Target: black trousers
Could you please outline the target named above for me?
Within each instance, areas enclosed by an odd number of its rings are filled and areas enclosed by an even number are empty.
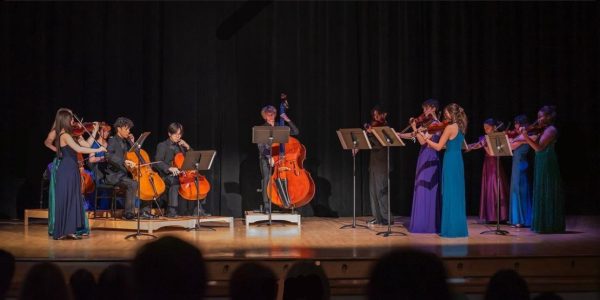
[[[263,207],[266,211],[269,206],[270,202],[270,200],[268,196],[268,186],[271,174],[271,168],[269,162],[270,161],[266,158],[261,157],[259,162],[260,164],[261,177],[262,177],[261,181],[261,185],[263,202]]]
[[[134,204],[135,199],[137,196],[139,186],[138,182],[128,177],[124,176],[119,179],[116,185],[126,190],[126,195],[124,207],[125,210],[124,213],[133,213],[135,205]]]
[[[377,169],[373,169],[369,171],[369,188],[370,200],[371,208],[373,215],[378,222],[382,222],[382,220],[387,220],[388,216],[388,185],[386,171]]]

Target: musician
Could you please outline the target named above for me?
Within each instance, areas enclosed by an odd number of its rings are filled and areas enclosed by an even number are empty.
[[[155,157],[156,163],[153,168],[159,173],[168,187],[168,207],[166,216],[172,218],[182,215],[193,215],[196,203],[192,201],[179,201],[179,195],[178,190],[180,185],[178,176],[181,170],[173,166],[173,160],[176,154],[181,153],[185,153],[193,149],[186,141],[182,139],[184,129],[182,124],[178,123],[171,123],[168,127],[168,138],[164,141],[158,144]],[[201,205],[198,210],[201,216],[207,216]]]
[[[126,190],[126,195],[123,218],[127,220],[134,220],[134,201],[138,191],[139,186],[138,182],[129,177],[127,167],[134,168],[136,164],[132,161],[126,159],[126,154],[129,150],[133,141],[133,135],[131,135],[130,130],[134,125],[130,119],[123,117],[118,117],[113,126],[116,130],[116,134],[108,140],[108,146],[106,155],[106,159],[108,163],[106,170],[106,175],[105,182],[114,185],[118,185]],[[149,212],[149,208],[143,208],[142,217],[148,218],[152,217]]]
[[[366,223],[373,224],[388,225],[389,220],[387,220],[388,203],[387,158],[387,154],[386,150],[376,139],[372,133],[372,127],[388,126],[386,118],[388,113],[382,106],[377,105],[371,109],[371,123],[364,126],[368,134],[369,139],[374,147],[370,150],[369,167],[369,189],[371,208],[374,218]]]
[[[263,209],[260,211],[266,212],[270,204],[270,200],[267,193],[271,174],[271,169],[273,166],[274,162],[271,151],[271,144],[258,144],[259,159],[262,181],[261,181],[263,201]],[[261,115],[265,122],[262,126],[275,126],[275,121],[277,113],[277,109],[271,105],[267,105],[261,109]],[[299,134],[299,129],[285,113],[279,116],[287,123],[290,128],[290,135],[294,136]]]

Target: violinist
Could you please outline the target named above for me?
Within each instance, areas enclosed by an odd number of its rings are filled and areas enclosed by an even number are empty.
[[[108,140],[108,146],[106,156],[107,164],[105,182],[108,184],[117,185],[127,190],[126,193],[123,218],[127,220],[134,220],[134,202],[139,186],[139,184],[129,176],[127,167],[131,168],[135,167],[135,163],[125,158],[133,142],[133,136],[129,131],[134,125],[130,119],[123,117],[118,117],[113,126],[115,128],[116,134]],[[152,218],[148,207],[145,207],[141,215],[144,218]]]
[[[174,158],[177,153],[185,153],[192,149],[188,143],[182,139],[184,129],[182,124],[178,123],[171,123],[168,127],[168,137],[165,141],[158,143],[155,158],[156,163],[153,168],[159,173],[168,187],[168,205],[166,216],[172,218],[182,215],[192,215],[195,208],[192,201],[179,201],[179,180],[178,176],[181,170],[173,166],[173,162]],[[200,215],[205,216],[207,215],[200,206]]]
[[[56,115],[54,129],[54,148],[57,149],[56,156],[51,173],[51,182],[49,192],[49,213],[48,232],[55,239],[80,239],[82,235],[89,235],[89,228],[84,209],[81,193],[81,178],[77,153],[96,153],[106,151],[104,147],[96,149],[81,146],[73,139],[72,134],[73,114],[68,110],[59,110]]]
[[[479,218],[482,223],[491,222],[495,222],[497,218],[497,206],[496,202],[498,187],[500,198],[500,221],[505,221],[507,218],[507,213],[508,191],[507,180],[501,164],[497,165],[497,160],[490,151],[486,142],[485,135],[479,137],[478,142],[469,145],[468,149],[485,149],[485,154],[481,178],[480,209]],[[483,128],[486,135],[496,132],[500,124],[492,118],[489,118],[483,122]],[[499,179],[497,176],[499,173]]]
[[[259,161],[261,173],[261,182],[263,203],[261,211],[266,212],[268,207],[270,207],[270,200],[268,197],[268,190],[271,173],[271,168],[273,167],[274,161],[271,151],[271,144],[257,144],[259,153]],[[271,105],[267,105],[261,109],[261,116],[265,122],[262,126],[275,126],[275,121],[277,113],[277,109]],[[295,136],[299,134],[299,129],[285,113],[279,116],[287,123],[290,128],[290,135]]]
[[[511,147],[513,151],[511,180],[510,189],[510,205],[509,222],[511,226],[519,228],[531,226],[532,194],[531,187],[529,180],[529,165],[527,157],[530,147],[525,141],[520,132],[520,128],[525,128],[529,126],[527,115],[519,115],[514,118],[514,130],[506,132],[511,142]]]
[[[423,114],[418,118],[411,118],[410,124],[414,132],[399,134],[399,138],[416,138],[421,146],[417,162],[413,195],[413,201],[410,225],[408,229],[411,233],[435,233],[439,232],[439,213],[441,201],[440,186],[441,162],[439,152],[428,146],[423,136],[418,134],[418,130],[417,126],[426,126],[439,123],[437,119],[437,112],[439,108],[439,102],[434,99],[429,99],[422,103]],[[441,133],[439,132],[431,136],[434,141],[438,141]]]
[[[388,222],[394,222],[386,219],[388,208],[387,193],[388,189],[387,172],[387,150],[383,147],[379,143],[372,133],[372,127],[376,127],[387,126],[387,122],[386,118],[388,113],[382,106],[377,105],[372,108],[370,113],[371,117],[371,122],[364,125],[369,139],[373,146],[370,152],[369,165],[369,190],[371,209],[374,218],[366,223],[371,224],[388,225]]]
[[[464,168],[461,148],[464,140],[464,136],[467,126],[467,117],[463,108],[457,104],[453,103],[446,106],[444,110],[444,124],[447,124],[443,130],[438,142],[433,141],[431,133],[429,132],[425,134],[420,131],[417,134],[421,136],[430,147],[437,151],[441,151],[447,145],[442,164],[442,201],[440,235],[443,237],[467,237],[468,233],[466,217],[465,198]]]
[[[544,106],[539,110],[536,124],[525,128],[521,128],[522,137],[526,142],[535,152],[535,165],[533,185],[533,197],[532,220],[531,229],[538,233],[556,233],[565,231],[565,221],[564,208],[565,204],[563,194],[562,185],[555,147],[558,135],[558,131],[554,124],[557,115],[555,106]],[[539,132],[539,137],[533,138],[528,134],[535,131]]]

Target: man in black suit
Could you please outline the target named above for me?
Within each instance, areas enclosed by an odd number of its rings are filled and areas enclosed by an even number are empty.
[[[135,218],[134,211],[134,201],[139,187],[138,182],[129,177],[127,167],[134,167],[135,163],[126,159],[126,154],[131,146],[133,137],[130,133],[130,129],[134,126],[133,122],[129,119],[124,117],[118,117],[113,126],[116,131],[115,136],[111,137],[108,142],[107,153],[105,154],[108,165],[106,169],[106,176],[105,180],[107,184],[117,185],[126,190],[125,209],[123,216],[124,219],[131,220]],[[149,217],[149,213],[145,211],[142,216]]]
[[[179,196],[178,192],[180,185],[178,176],[181,170],[173,165],[173,161],[176,154],[180,153],[184,154],[192,149],[188,143],[182,139],[183,133],[183,126],[179,123],[171,123],[168,127],[168,132],[169,138],[157,145],[154,168],[161,176],[168,187],[168,202],[167,217],[177,217],[177,215],[195,215],[196,201],[179,201]],[[202,216],[207,216],[201,205],[198,212]]]

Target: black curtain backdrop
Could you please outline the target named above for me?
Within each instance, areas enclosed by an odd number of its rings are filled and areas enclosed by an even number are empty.
[[[207,207],[213,214],[241,216],[243,211],[258,207],[259,170],[256,146],[251,143],[251,127],[261,123],[259,108],[269,103],[277,105],[280,91],[288,92],[291,105],[289,115],[301,127],[300,139],[307,148],[306,166],[316,182],[316,198],[302,211],[305,215],[348,216],[352,214],[352,162],[350,154],[341,150],[335,129],[361,126],[368,118],[369,109],[378,102],[389,107],[391,125],[402,130],[410,117],[420,114],[420,103],[431,96],[445,104],[456,102],[465,108],[469,118],[467,141],[475,141],[482,132],[482,122],[491,116],[508,123],[517,114],[526,113],[532,120],[543,103],[557,104],[559,136],[557,147],[569,214],[599,214],[598,191],[599,144],[598,97],[599,10],[595,2],[478,3],[394,2],[275,2],[254,10],[241,10],[245,4],[233,2],[163,3],[105,3],[2,3],[0,43],[2,116],[2,202],[15,198],[20,208],[39,206],[41,174],[54,155],[42,145],[58,107],[68,107],[88,121],[99,120],[111,123],[119,116],[127,116],[135,122],[134,133],[153,132],[144,148],[153,156],[156,144],[167,137],[166,126],[174,120],[185,125],[185,139],[196,149],[216,149],[218,154],[212,171],[206,174],[212,185]],[[409,216],[418,146],[409,142],[406,148],[392,150],[392,209],[396,214]],[[464,153],[468,214],[478,214],[483,151]],[[369,215],[367,152],[358,158],[358,215]],[[217,35],[220,26],[227,20],[230,33]],[[503,159],[506,171],[510,170],[510,159]]]

